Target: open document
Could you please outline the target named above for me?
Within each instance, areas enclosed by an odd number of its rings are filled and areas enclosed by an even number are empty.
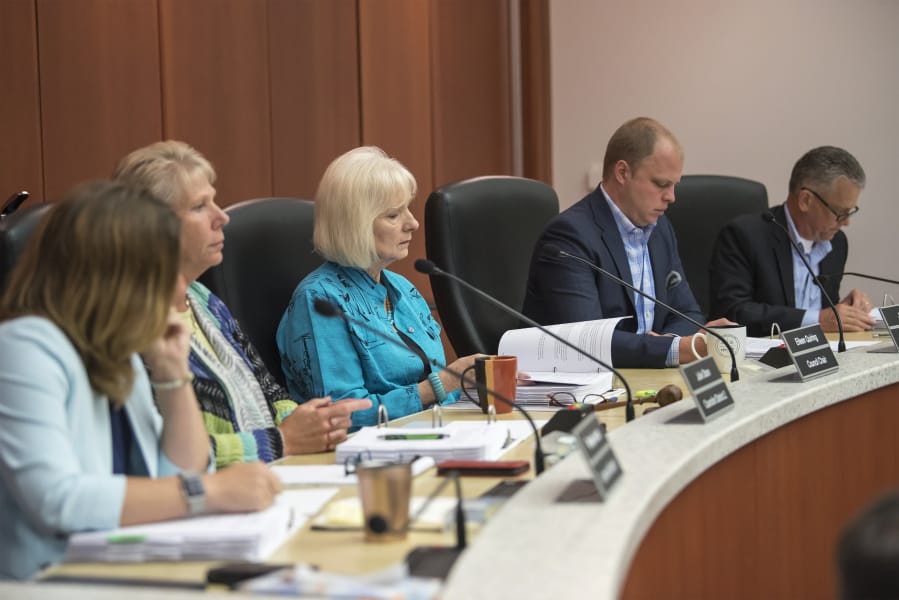
[[[550,395],[561,393],[562,404],[570,403],[572,399],[581,402],[588,398],[596,401],[602,393],[612,388],[612,374],[583,353],[576,351],[536,328],[525,328],[507,331],[500,340],[498,350],[500,355],[512,355],[518,357],[518,370],[529,374],[530,380],[516,388],[516,402],[527,406],[550,407]],[[546,329],[596,358],[611,364],[611,352],[612,334],[619,321],[626,317],[620,317],[547,326]],[[477,402],[477,389],[468,389],[468,394]],[[463,400],[459,407],[472,406]]]

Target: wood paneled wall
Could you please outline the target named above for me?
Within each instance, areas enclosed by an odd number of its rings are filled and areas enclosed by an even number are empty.
[[[118,159],[132,149],[162,138],[183,139],[204,153],[218,169],[218,197],[224,206],[252,197],[279,195],[312,198],[322,171],[335,156],[359,144],[379,145],[406,165],[418,179],[419,195],[413,209],[421,219],[427,194],[448,181],[488,174],[513,173],[510,8],[513,1],[531,5],[542,0],[5,0],[0,5],[0,77],[6,91],[0,95],[0,125],[6,139],[0,146],[0,198],[25,188],[38,200],[53,201],[73,185],[85,179],[108,176]],[[411,259],[395,266],[431,297],[427,279],[414,272]],[[424,256],[424,231],[416,236],[411,257]],[[523,32],[523,45],[534,39],[539,53],[540,38]],[[549,170],[530,169],[524,175],[545,177]],[[533,30],[535,20],[525,18],[521,29]]]

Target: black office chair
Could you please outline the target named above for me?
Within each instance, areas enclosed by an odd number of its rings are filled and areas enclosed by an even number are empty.
[[[522,308],[532,252],[545,226],[559,211],[558,199],[554,190],[544,183],[524,178],[506,176],[491,176],[470,179],[445,185],[432,192],[427,200],[425,210],[426,252],[429,259],[442,269],[456,275],[517,310]],[[434,297],[446,333],[457,354],[463,356],[478,352],[495,354],[503,332],[522,326],[517,319],[508,315],[446,278],[430,276]]]
[[[226,208],[231,221],[224,227],[225,241],[223,262],[200,276],[200,281],[222,299],[258,351],[268,369],[281,384],[285,385],[276,340],[277,327],[295,288],[302,278],[321,264],[324,260],[314,252],[312,243],[314,204],[309,201],[292,198],[265,198],[245,201]]]
[[[7,277],[12,270],[36,227],[46,213],[52,205],[42,203],[24,207],[0,219],[0,291],[5,288]]]
[[[676,233],[685,276],[704,314],[708,315],[711,299],[709,279],[709,265],[717,232],[727,223],[739,215],[750,213],[763,213],[768,207],[766,187],[758,182],[737,177],[710,175],[685,175],[675,188],[676,201],[668,209],[666,213],[674,228]]]

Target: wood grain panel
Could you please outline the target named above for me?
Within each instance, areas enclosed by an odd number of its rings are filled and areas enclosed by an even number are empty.
[[[0,96],[0,129],[3,133],[3,142],[0,146],[0,204],[16,191],[27,190],[32,194],[29,204],[44,198],[42,175],[42,158],[40,126],[35,0],[4,0],[0,5],[0,79],[4,89]]]
[[[523,175],[552,185],[551,88],[549,14],[548,0],[520,0],[522,99]]]
[[[509,5],[508,0],[431,0],[434,177],[436,187],[456,180],[483,175],[512,174],[512,146]]]
[[[184,140],[194,146],[214,163],[218,174],[217,186],[219,204],[226,206],[245,199],[272,195],[271,118],[268,67],[268,29],[266,0],[159,0],[162,62],[164,133],[166,137]]]
[[[271,89],[273,194],[313,199],[319,181],[327,165],[340,154],[360,144],[361,132],[356,0],[269,0],[269,48]]]
[[[367,0],[359,4],[360,77],[362,128],[362,144],[380,146],[390,155],[401,161],[415,176],[418,186],[418,196],[411,209],[423,225],[424,202],[434,185],[433,168],[430,43],[430,4],[419,0]],[[427,299],[432,299],[428,278],[414,271],[414,259],[424,257],[424,232],[422,228],[413,238],[409,258],[392,266],[395,270],[408,277]]]
[[[642,542],[633,561],[623,593],[623,598],[786,598],[790,597],[829,598],[836,597],[835,546],[841,529],[857,511],[899,481],[899,439],[895,434],[895,423],[899,420],[898,383],[821,410],[781,427],[720,461],[685,488],[661,513]]]
[[[48,200],[54,200],[74,184],[89,178],[108,177],[117,161],[131,149],[158,139],[162,133],[161,116],[157,6],[155,0],[83,0],[76,2],[65,0],[37,0],[37,14],[45,194]]]

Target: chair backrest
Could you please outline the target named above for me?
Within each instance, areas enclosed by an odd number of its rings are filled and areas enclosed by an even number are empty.
[[[313,252],[312,244],[314,204],[309,201],[292,198],[265,198],[245,201],[226,208],[231,221],[224,227],[225,241],[223,262],[205,273],[199,280],[223,300],[257,350],[271,373],[281,384],[285,385],[276,340],[276,331],[293,291],[300,280],[322,263],[322,258]]]
[[[6,280],[16,263],[37,225],[53,204],[35,204],[21,208],[0,220],[0,291],[5,290]]]
[[[532,252],[545,226],[560,210],[555,190],[542,182],[512,176],[491,176],[471,179],[445,185],[432,192],[427,201],[425,210],[426,251],[429,259],[442,269],[456,275],[517,310],[522,308]],[[505,331],[522,326],[517,319],[506,314],[447,278],[432,275],[431,282],[435,301],[446,333],[456,353],[462,357],[476,352],[496,353],[500,337]]]
[[[767,191],[764,185],[758,182],[738,177],[710,175],[687,175],[682,177],[675,190],[676,200],[665,213],[674,227],[686,278],[704,314],[708,316],[710,301],[709,266],[716,236],[723,226],[736,217],[743,214],[764,212],[768,207]]]

